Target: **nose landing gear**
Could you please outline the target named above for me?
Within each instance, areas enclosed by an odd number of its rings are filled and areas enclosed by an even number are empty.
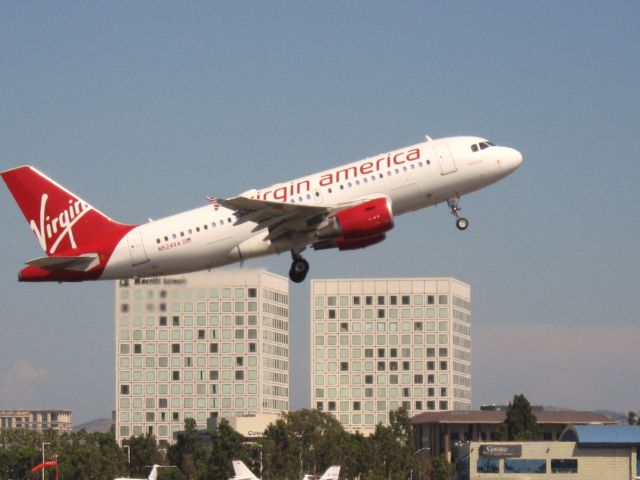
[[[452,214],[456,217],[456,227],[462,231],[467,229],[469,224],[468,219],[461,217],[459,213],[461,209],[458,204],[459,197],[455,197],[448,200],[447,199],[447,203],[450,209]]]
[[[289,273],[289,276],[292,281],[296,283],[300,283],[304,281],[309,270],[309,263],[298,253],[292,252],[292,257],[293,259]]]

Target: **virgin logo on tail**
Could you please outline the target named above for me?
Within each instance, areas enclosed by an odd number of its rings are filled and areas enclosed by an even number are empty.
[[[51,216],[47,214],[46,209],[48,194],[41,195],[40,214],[39,223],[34,220],[30,220],[30,226],[44,251],[49,255],[53,255],[64,238],[68,237],[72,248],[77,247],[73,233],[73,226],[86,214],[92,210],[92,207],[83,201],[70,199],[68,201],[69,206],[56,216]],[[50,240],[54,240],[50,246],[48,245]]]

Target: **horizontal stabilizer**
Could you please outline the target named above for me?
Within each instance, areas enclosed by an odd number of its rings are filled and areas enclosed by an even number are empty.
[[[90,253],[77,256],[50,256],[33,259],[26,262],[27,265],[38,267],[47,270],[62,270],[87,271],[98,265],[100,261],[98,253]]]

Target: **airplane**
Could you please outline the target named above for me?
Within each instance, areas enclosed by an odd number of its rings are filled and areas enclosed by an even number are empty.
[[[261,480],[256,476],[255,476],[251,470],[240,460],[233,460],[232,462],[234,470],[235,476],[228,480]]]
[[[338,480],[341,466],[330,466],[320,478],[319,480]],[[316,478],[312,475],[305,475],[302,480],[313,480]]]
[[[158,474],[158,469],[161,468],[175,468],[175,466],[163,466],[156,464],[154,464],[147,478],[148,479],[140,479],[124,477],[120,477],[113,480],[157,480]]]
[[[295,283],[303,282],[309,270],[309,262],[300,254],[309,246],[315,250],[336,249],[340,251],[365,248],[383,241],[394,226],[394,217],[445,201],[456,220],[457,229],[465,230],[470,222],[460,215],[459,197],[494,183],[516,170],[522,162],[522,154],[513,148],[497,145],[481,137],[462,136],[433,139],[427,136],[426,141],[261,189],[253,189],[227,199],[208,197],[208,205],[139,225],[122,224],[113,220],[31,166],[22,166],[1,172],[2,177],[46,255],[27,261],[17,278],[24,282],[104,280],[165,276],[209,269],[268,255],[291,251],[292,261],[288,277]]]
[[[228,480],[260,480],[242,461],[238,460],[232,460],[235,476]],[[330,466],[320,478],[319,480],[338,480],[341,466]],[[302,480],[314,480],[314,475],[305,475]]]

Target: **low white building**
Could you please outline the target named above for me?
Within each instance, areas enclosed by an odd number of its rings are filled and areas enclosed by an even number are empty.
[[[2,409],[0,412],[0,430],[29,430],[39,432],[43,432],[47,430],[52,430],[61,433],[72,431],[72,425],[71,410],[51,409],[28,410],[24,409]]]

